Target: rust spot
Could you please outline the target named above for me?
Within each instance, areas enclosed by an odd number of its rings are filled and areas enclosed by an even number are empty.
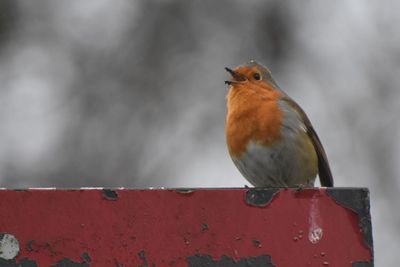
[[[107,189],[103,189],[102,191],[103,193],[103,197],[108,200],[116,200],[118,199],[118,195],[116,191],[115,190]]]
[[[246,267],[250,266],[255,267],[277,267],[272,264],[270,255],[264,255],[253,257],[241,258],[237,261],[231,258],[224,255],[219,260],[215,260],[209,255],[200,255],[196,254],[198,255],[191,256],[186,259],[189,267],[197,267],[201,266],[214,267],[228,266],[233,267]]]
[[[252,188],[246,191],[246,203],[253,206],[258,207],[266,207],[272,200],[277,194],[280,190],[279,188]]]

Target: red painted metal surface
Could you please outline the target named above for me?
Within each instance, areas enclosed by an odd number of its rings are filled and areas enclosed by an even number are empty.
[[[12,234],[19,241],[19,253],[15,259],[7,261],[16,264],[30,260],[29,264],[16,266],[112,266],[219,266],[217,262],[231,261],[233,266],[273,266],[277,267],[322,266],[372,266],[372,249],[365,244],[365,236],[359,224],[359,214],[339,204],[322,189],[309,189],[301,191],[287,189],[277,192],[271,201],[266,201],[258,206],[249,204],[248,189],[199,189],[192,191],[180,191],[163,189],[151,190],[132,190],[124,189],[109,191],[91,189],[81,190],[43,190],[38,189],[24,191],[0,190],[0,233]],[[260,264],[263,255],[270,257],[271,263]],[[205,261],[214,262],[207,265]],[[361,264],[355,262],[366,262]]]

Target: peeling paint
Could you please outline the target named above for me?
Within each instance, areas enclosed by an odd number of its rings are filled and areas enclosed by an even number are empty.
[[[38,266],[35,261],[28,259],[24,258],[19,262],[18,263],[14,260],[8,260],[0,259],[0,267],[38,267]]]
[[[176,192],[181,194],[188,195],[189,195],[195,192],[195,190],[194,189],[184,188],[179,188],[174,190],[176,191]]]
[[[254,239],[252,241],[254,247],[259,248],[263,247],[262,246],[262,242],[260,240]]]
[[[138,266],[140,267],[147,267],[149,266],[146,258],[144,250],[141,250],[138,254],[140,258],[143,262],[143,264],[141,265]]]
[[[108,200],[116,200],[118,199],[118,195],[116,191],[109,189],[104,189],[102,190],[103,194],[103,197]]]
[[[114,258],[114,267],[124,267],[124,265],[118,261],[118,260]]]
[[[65,258],[59,261],[58,261],[56,265],[51,265],[51,267],[90,267],[90,266],[87,262],[79,263],[74,262],[67,258]]]
[[[302,189],[299,193],[293,189],[264,188],[204,189],[129,190],[123,191],[114,189],[78,190],[62,190],[30,191],[26,194],[9,190],[1,192],[2,228],[18,238],[20,249],[16,257],[8,260],[0,259],[0,267],[88,267],[92,266],[143,267],[164,266],[240,266],[282,266],[292,259],[296,266],[338,266],[373,267],[373,258],[372,251],[363,243],[363,235],[358,224],[358,218],[352,210],[366,212],[362,202],[349,203],[334,199],[333,194],[328,196],[325,188]],[[309,240],[310,231],[316,239],[325,239],[317,245],[312,245]],[[46,229],[38,236],[22,229],[37,229]],[[62,212],[45,217],[54,207],[61,208]],[[167,241],[161,236],[148,233],[168,233]],[[286,247],[283,251],[276,248],[275,244],[281,244]],[[347,222],[345,227],[338,227],[337,221]],[[327,233],[334,233],[337,238],[329,239]],[[235,227],[228,227],[228,222],[235,222]],[[334,220],[326,219],[333,215],[337,216]],[[167,249],[159,245],[166,242]],[[356,193],[351,197],[360,197]],[[14,216],[17,209],[19,216]],[[323,236],[318,229],[323,229]]]
[[[83,252],[81,255],[82,260],[87,263],[90,263],[91,261],[91,259],[88,253],[87,252]]]
[[[253,206],[258,207],[264,207],[268,205],[281,189],[277,188],[252,188],[246,191],[246,203]]]
[[[365,262],[366,261],[362,262],[354,262],[352,263],[352,267],[373,267],[373,263],[369,262]]]
[[[201,232],[203,233],[209,230],[209,227],[207,223],[203,223],[201,226]]]
[[[220,267],[224,266],[237,267],[276,267],[272,264],[270,255],[263,255],[255,257],[240,258],[240,260],[236,261],[231,258],[226,256],[222,256],[219,260],[213,260],[210,255],[194,255],[186,259],[189,267]]]
[[[33,240],[29,240],[26,245],[26,250],[30,252],[34,251],[33,250],[33,245],[34,241]]]
[[[55,251],[53,245],[48,242],[39,243],[34,240],[30,240],[26,242],[25,249],[30,252],[37,252],[46,251],[51,255],[53,256],[57,254],[57,251]],[[57,243],[56,241],[55,243]]]
[[[329,196],[337,203],[342,206],[351,210],[357,214],[359,219],[359,224],[364,236],[364,242],[372,251],[373,247],[372,228],[370,213],[369,197],[369,193],[368,189],[348,189],[350,188],[342,189],[329,189],[329,187],[326,191]]]
[[[19,242],[15,236],[11,234],[5,233],[0,233],[0,258],[7,260],[13,259],[18,255],[19,251]]]

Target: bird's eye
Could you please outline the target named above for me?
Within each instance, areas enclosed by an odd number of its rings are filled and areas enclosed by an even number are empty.
[[[258,73],[254,73],[253,76],[254,79],[257,80],[261,80],[261,75]]]

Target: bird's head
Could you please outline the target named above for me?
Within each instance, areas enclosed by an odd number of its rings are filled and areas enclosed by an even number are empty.
[[[253,86],[262,87],[279,90],[279,88],[273,79],[269,70],[265,67],[259,64],[253,60],[243,65],[239,66],[234,69],[226,68],[224,69],[229,72],[232,79],[224,82],[233,87],[241,85],[242,86]]]

